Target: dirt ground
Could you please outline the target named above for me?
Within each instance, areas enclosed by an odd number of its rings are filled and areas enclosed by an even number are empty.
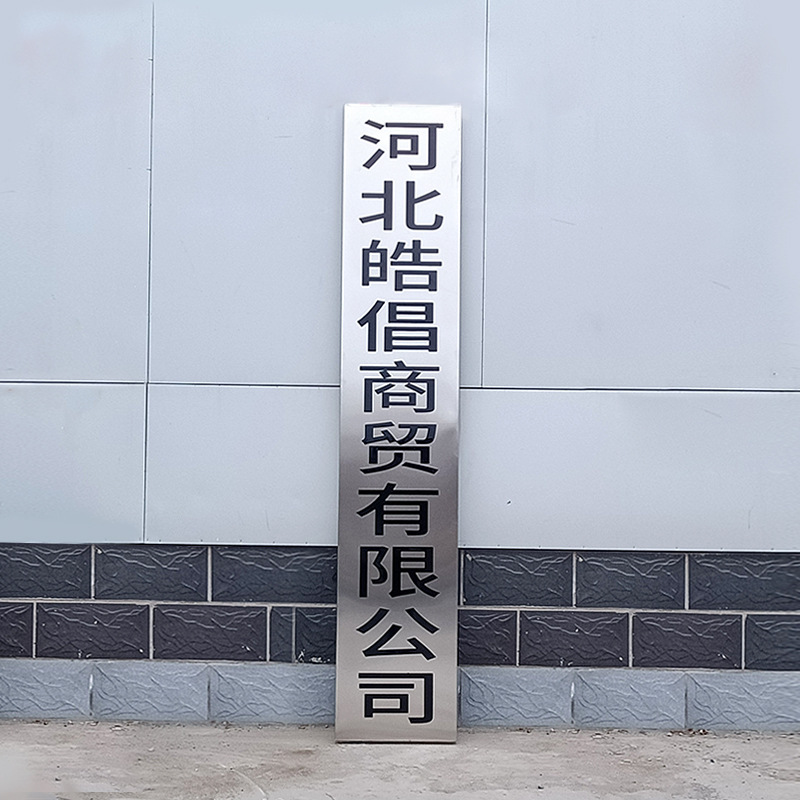
[[[292,800],[392,800],[400,798],[588,800],[592,798],[719,800],[794,800],[800,799],[800,734],[527,730],[461,730],[458,745],[336,745],[331,727],[290,727],[84,722],[20,722],[0,721],[0,800]]]

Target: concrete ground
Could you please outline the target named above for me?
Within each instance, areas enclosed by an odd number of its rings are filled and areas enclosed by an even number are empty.
[[[800,734],[543,730],[461,730],[458,745],[335,745],[331,727],[289,727],[88,722],[1,722],[0,727],[0,800],[264,800],[392,800],[400,798],[587,800],[597,798],[644,800],[679,798],[694,800],[794,800],[800,797]]]

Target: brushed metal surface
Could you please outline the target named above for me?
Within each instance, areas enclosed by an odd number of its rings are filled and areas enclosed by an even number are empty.
[[[455,741],[457,715],[456,672],[459,279],[461,115],[459,106],[346,105],[344,137],[342,332],[336,733],[338,741]]]

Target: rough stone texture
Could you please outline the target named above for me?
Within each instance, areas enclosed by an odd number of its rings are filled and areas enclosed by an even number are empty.
[[[471,609],[461,609],[458,615],[458,663],[464,665],[512,665],[516,664],[517,646],[517,613],[513,611],[506,611]]]
[[[633,615],[633,667],[657,667],[732,669],[741,667],[741,631],[742,621],[740,615],[665,614],[642,614]]]
[[[37,598],[90,598],[90,545],[0,544],[0,597]]]
[[[212,549],[212,589],[213,599],[219,601],[287,603],[336,603],[336,547],[283,546],[248,547],[240,546],[217,546]]]
[[[690,673],[688,677],[687,706],[687,726],[691,728],[704,728],[714,730],[753,730],[800,731],[800,674],[788,672],[780,673],[730,672],[726,673]]]
[[[316,608],[300,607],[295,610],[295,660],[302,663],[325,664],[335,664],[336,652],[336,628],[337,614],[335,608]]]
[[[576,674],[573,711],[574,724],[579,727],[650,729],[680,729],[685,727],[685,677],[682,673],[625,669],[621,670],[579,670]]]
[[[290,607],[274,607],[270,609],[269,628],[269,660],[276,662],[285,662],[289,663],[293,661],[294,645],[294,609]]]
[[[749,554],[733,553],[717,554],[691,554],[689,559],[690,607],[699,609],[787,611],[800,609],[800,553],[783,554],[757,553]]]
[[[210,716],[211,720],[266,723],[332,723],[334,718],[335,668],[325,665],[310,665],[298,666],[278,664],[258,665],[243,665],[212,665],[210,679]]]
[[[95,598],[100,599],[133,599],[187,601],[204,601],[207,597],[207,548],[198,546],[149,545],[104,545],[96,547],[95,562]]]
[[[580,607],[601,607],[653,609],[680,609],[684,607],[684,575],[685,557],[678,553],[640,553],[618,552],[599,553],[583,552],[576,555],[576,605]]]
[[[209,666],[196,664],[148,662],[95,663],[92,697],[92,716],[99,718],[138,720],[202,721],[208,719],[208,696]]]
[[[187,605],[183,606],[159,606],[154,609],[153,626],[154,657],[161,659],[239,660],[247,661],[266,660],[266,609],[254,607]]]
[[[72,661],[43,661],[27,659],[0,659],[0,718],[80,719],[90,717],[90,685],[92,665],[86,662]]]
[[[30,658],[33,654],[33,605],[29,603],[0,603],[0,658],[15,657]]]
[[[464,554],[463,567],[463,584],[464,604],[472,605],[572,606],[572,552],[492,549],[467,549]]]
[[[464,726],[537,726],[559,727],[571,725],[571,694],[575,671],[567,669],[484,667],[477,666],[460,668],[460,724]]]
[[[745,639],[745,665],[747,669],[768,670],[800,670],[800,615],[749,615],[746,620]]]
[[[567,611],[524,612],[520,612],[520,636],[519,663],[526,665],[559,667],[582,666],[622,667],[628,665],[628,615],[624,613]]]
[[[36,656],[41,657],[73,659],[78,658],[112,658],[127,659],[146,658],[149,653],[149,634],[148,630],[149,608],[145,605],[102,604],[90,603],[39,603],[37,610],[37,631]]]
[[[461,668],[461,726],[635,728],[800,731],[800,674],[789,672],[693,672],[637,670],[589,670],[474,666]],[[61,719],[103,718],[163,721],[199,721],[205,719],[253,723],[326,724],[333,722],[335,669],[331,666],[268,664],[169,664],[154,662],[101,662],[0,659],[0,718]]]

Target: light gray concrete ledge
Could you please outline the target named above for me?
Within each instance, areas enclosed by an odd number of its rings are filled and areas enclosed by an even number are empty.
[[[670,730],[681,729],[686,726],[686,676],[680,672],[606,669],[578,670],[575,679],[573,701],[573,722],[575,727],[586,728],[665,729]]]
[[[210,719],[223,721],[300,724],[325,724],[334,722],[335,668],[327,665],[292,665],[218,664],[211,667],[209,703]]]
[[[466,727],[490,726],[555,727],[572,727],[571,699],[574,674],[572,669],[491,667],[463,667],[460,671],[460,724]]]
[[[0,659],[0,718],[44,719],[79,719],[91,717],[90,704],[93,664],[87,661],[56,661],[24,659]]]
[[[744,730],[775,731],[800,731],[800,672],[693,671],[632,669],[564,669],[525,667],[474,667],[460,668],[460,725],[467,727],[521,727]],[[106,719],[190,722],[225,721],[245,723],[328,724],[333,722],[335,667],[327,665],[302,665],[135,661],[82,661],[34,659],[0,659],[0,718],[37,719]]]
[[[209,717],[208,666],[201,664],[166,662],[120,661],[116,662],[99,662],[94,664],[91,709],[93,718],[153,721],[165,720],[180,721],[206,721]]]
[[[781,731],[800,731],[800,673],[796,672],[713,672],[692,674],[688,677],[687,694],[687,727],[714,730],[739,730],[743,729]]]

